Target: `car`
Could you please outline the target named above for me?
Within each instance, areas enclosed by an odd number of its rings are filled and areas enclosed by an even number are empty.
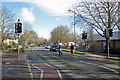
[[[51,45],[50,47],[50,51],[58,51],[59,50],[59,46],[55,45]]]
[[[42,46],[43,47],[45,47],[44,43]]]
[[[47,44],[45,47],[46,49],[50,49],[50,45]]]

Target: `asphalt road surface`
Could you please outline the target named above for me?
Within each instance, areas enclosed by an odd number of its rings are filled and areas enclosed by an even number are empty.
[[[50,52],[49,49],[46,49],[42,47],[34,47],[28,50],[28,58],[30,65],[30,69],[32,73],[31,76],[36,80],[36,79],[43,80],[49,79],[52,80],[120,80],[120,76],[119,78],[120,72],[119,61],[110,60],[102,58],[99,58],[94,56],[84,55],[76,54],[72,54],[65,52],[63,52],[63,54],[59,56],[58,53],[59,52]]]

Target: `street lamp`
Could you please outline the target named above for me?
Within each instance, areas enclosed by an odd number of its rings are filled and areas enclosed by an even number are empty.
[[[69,12],[73,12],[74,14],[74,51],[75,49],[75,44],[76,46],[75,37],[75,11],[69,10],[67,11]]]
[[[119,4],[118,9],[118,19],[119,17],[118,22],[118,28],[120,31],[120,2],[118,2],[118,6]]]

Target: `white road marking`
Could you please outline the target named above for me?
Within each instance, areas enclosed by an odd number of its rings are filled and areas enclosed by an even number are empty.
[[[100,65],[100,67],[102,67],[111,71],[112,71],[116,73],[120,73],[116,71],[107,67]]]
[[[27,59],[27,63],[29,70],[31,79],[33,79],[33,74],[30,67],[29,61]]]
[[[98,66],[111,71],[116,73],[120,73],[118,71],[111,69],[102,65],[97,64],[93,63],[91,63],[80,60],[79,62],[80,62],[93,65]]]
[[[41,75],[40,80],[44,79],[43,78],[43,70],[39,68],[33,64],[31,65],[33,66],[39,70],[41,71]]]
[[[44,63],[44,64],[49,66],[57,70],[58,74],[60,79],[63,80],[62,76],[59,70],[56,68],[46,63]]]
[[[63,80],[63,79],[58,69],[57,70],[58,74],[61,80]]]

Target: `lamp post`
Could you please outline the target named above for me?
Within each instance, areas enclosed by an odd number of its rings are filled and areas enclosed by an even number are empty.
[[[119,17],[118,22],[118,26],[117,26],[120,31],[120,2],[118,2],[118,19]]]
[[[69,10],[67,11],[72,12],[74,13],[74,51],[76,47],[75,46],[76,44],[75,37],[76,39],[75,35],[75,11]]]

